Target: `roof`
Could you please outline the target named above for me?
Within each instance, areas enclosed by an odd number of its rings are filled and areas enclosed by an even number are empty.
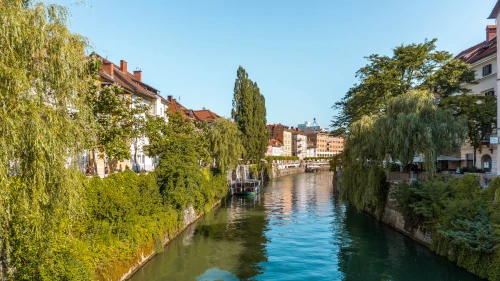
[[[293,135],[299,134],[302,135],[306,136],[307,134],[303,131],[297,128],[292,128],[292,130],[291,130]]]
[[[467,63],[472,64],[490,56],[496,54],[497,46],[497,37],[496,37],[488,41],[485,41],[467,49],[463,51],[456,56],[456,59],[459,59]]]
[[[494,7],[489,17],[487,18],[490,19],[496,19],[498,15],[500,12],[500,1],[497,1],[497,2]]]
[[[179,111],[185,120],[191,120],[195,122],[201,122],[205,121],[210,123],[222,117],[212,111],[207,109],[197,110],[188,109],[171,96],[169,96],[168,101],[170,102],[169,111],[171,114],[175,114]]]
[[[213,112],[207,109],[202,109],[204,110],[195,110],[193,111],[195,118],[196,116],[197,121],[205,121],[209,122],[209,123],[214,121],[217,119],[221,118],[220,116]]]
[[[283,144],[280,140],[276,139],[272,138],[274,139],[270,139],[269,141],[269,145],[275,147],[279,147],[283,146]]]
[[[184,119],[187,120],[191,120],[195,121],[195,117],[193,111],[193,110],[188,109],[181,104],[175,99],[170,96],[169,97],[168,99],[170,103],[170,107],[169,105],[168,109],[171,114],[175,114],[179,112],[180,112]]]
[[[99,55],[94,53],[103,63],[110,63],[113,68],[113,75],[103,70],[105,69],[100,70],[98,74],[100,75],[102,79],[112,83],[116,83],[129,92],[140,95],[144,97],[153,98],[160,98],[165,99],[159,95],[159,91],[151,86],[138,80],[134,75],[128,72],[121,71],[121,68],[105,58]]]

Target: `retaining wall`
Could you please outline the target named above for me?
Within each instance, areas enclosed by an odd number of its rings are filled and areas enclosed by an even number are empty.
[[[205,214],[204,212],[197,214],[196,213],[193,207],[190,207],[184,210],[182,227],[178,229],[171,235],[165,234],[163,236],[162,243],[164,247],[171,241],[184,231],[188,226],[195,222]],[[157,254],[154,249],[146,252],[146,250],[141,253],[141,257],[140,261],[130,268],[129,271],[124,274],[119,280],[122,281],[126,280],[129,278],[144,265]],[[212,209],[216,207],[220,204],[219,200],[212,208]]]

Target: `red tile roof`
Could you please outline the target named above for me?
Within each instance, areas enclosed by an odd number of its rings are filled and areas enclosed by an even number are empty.
[[[217,114],[207,109],[200,110],[196,110],[188,109],[181,104],[175,99],[169,96],[168,100],[170,103],[169,109],[170,113],[175,114],[179,112],[182,114],[185,120],[191,120],[195,122],[201,122],[206,121],[210,123],[217,119],[222,118]]]
[[[456,58],[461,60],[467,63],[472,64],[481,60],[489,56],[496,54],[497,46],[497,37],[496,37],[488,41],[485,41],[467,49],[458,54]]]
[[[174,99],[170,96],[169,96],[168,100],[170,103],[170,107],[169,105],[168,109],[171,114],[175,114],[178,112],[180,112],[184,119],[187,120],[193,120],[193,122],[195,118],[194,115],[191,110],[188,109],[181,104],[175,99]]]
[[[99,73],[102,79],[108,82],[116,83],[129,92],[140,95],[150,98],[156,98],[160,97],[160,98],[165,101],[167,100],[160,96],[158,90],[140,81],[131,73],[122,71],[120,67],[111,62],[105,58],[97,54],[94,54],[104,63],[110,63],[113,68],[113,75],[107,72],[102,69]]]
[[[193,111],[194,115],[197,119],[197,121],[203,121],[212,122],[216,120],[217,119],[221,118],[220,116],[213,112],[207,109],[202,109],[204,110],[195,110]]]
[[[279,140],[274,138],[269,140],[269,145],[275,147],[279,147],[283,146],[283,143]]]
[[[291,130],[293,135],[298,134],[303,135],[307,135],[306,133],[298,128],[292,128]]]

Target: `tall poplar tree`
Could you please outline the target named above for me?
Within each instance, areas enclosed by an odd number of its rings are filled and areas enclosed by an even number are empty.
[[[231,115],[243,135],[243,141],[246,151],[244,158],[247,160],[259,161],[264,155],[267,148],[268,138],[265,99],[261,93],[257,83],[248,78],[248,74],[243,67],[240,66],[237,71],[237,76],[235,83],[233,101],[233,107]]]

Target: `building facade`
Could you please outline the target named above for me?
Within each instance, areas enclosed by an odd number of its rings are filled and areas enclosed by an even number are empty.
[[[500,22],[500,1],[497,1],[491,13],[488,18],[491,19],[495,19],[497,23]],[[497,132],[498,130],[499,124],[498,120],[500,120],[500,101],[499,99],[500,95],[496,94],[497,100]],[[500,65],[500,57],[499,53],[500,51],[497,47],[496,52],[497,59],[495,64],[498,70],[498,65]],[[500,85],[500,74],[497,70],[496,80],[497,80],[495,89],[499,89],[500,88],[499,83]],[[492,168],[493,173],[494,173],[496,169],[496,175],[500,175],[500,165],[495,165],[497,166]],[[497,153],[494,164],[499,163],[500,163],[500,153]]]
[[[158,90],[142,81],[142,70],[136,70],[130,73],[128,69],[128,62],[121,60],[119,66],[103,57],[95,54],[102,62],[102,70],[98,73],[102,85],[108,85],[113,84],[117,85],[122,89],[125,96],[133,101],[140,99],[142,103],[150,107],[148,114],[167,119],[167,111],[170,104],[167,99],[163,98]],[[93,155],[97,160],[97,174],[104,175],[116,171],[120,171],[129,168],[138,171],[149,171],[154,170],[157,164],[157,159],[147,156],[144,151],[144,146],[149,145],[149,140],[144,137],[128,140],[130,143],[131,154],[129,159],[109,165],[109,161],[105,155],[99,155],[95,150]],[[145,118],[145,116],[137,116],[141,118]],[[110,165],[113,171],[109,170]]]
[[[475,72],[475,84],[468,84],[464,86],[472,91],[469,93],[473,95],[492,96],[497,96],[497,48],[496,25],[488,25],[486,28],[486,34],[485,41],[478,44],[458,54],[456,58],[468,63]],[[464,143],[460,150],[461,166],[465,167],[482,169],[486,172],[491,172],[496,173],[497,165],[497,144],[490,144],[489,135],[481,143],[480,147],[476,150],[476,161],[474,164],[474,150],[469,141]],[[492,133],[496,135],[496,129]]]
[[[301,130],[297,128],[293,128],[291,129],[292,135],[292,156],[297,156],[301,160],[307,157],[307,135]]]
[[[276,139],[270,139],[268,145],[267,151],[265,155],[266,156],[284,156],[284,147],[282,142]]]
[[[285,126],[281,124],[270,124],[272,125],[267,125],[267,126],[269,133],[269,139],[276,139],[280,141],[283,145],[283,156],[292,156],[292,132],[289,127]]]
[[[311,144],[311,147],[316,147],[316,156],[311,157],[332,157],[337,154],[340,154],[344,149],[344,139],[340,137],[336,137],[330,134],[326,130],[321,131],[317,131],[311,128],[307,128],[304,132],[306,133],[308,140]]]

